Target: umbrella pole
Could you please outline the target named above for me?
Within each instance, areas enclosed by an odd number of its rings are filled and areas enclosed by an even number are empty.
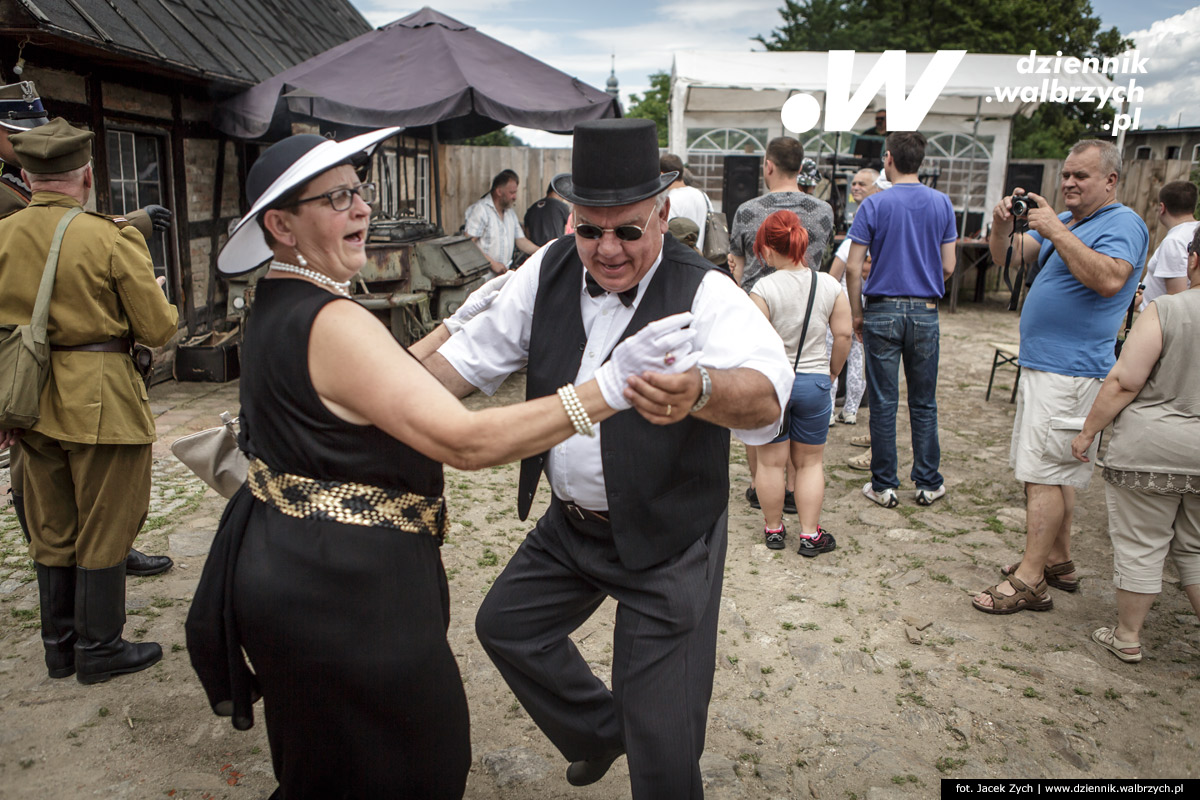
[[[444,229],[442,219],[441,192],[440,176],[438,132],[436,122],[431,127],[431,146],[432,152],[431,157],[433,169],[434,197],[434,201],[438,226]]]

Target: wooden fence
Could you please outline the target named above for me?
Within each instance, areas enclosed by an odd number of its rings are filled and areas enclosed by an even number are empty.
[[[546,149],[523,147],[484,147],[447,145],[440,148],[439,166],[442,191],[442,224],[447,233],[455,232],[465,221],[466,208],[489,191],[492,178],[504,169],[513,169],[519,175],[519,190],[514,209],[523,220],[526,208],[545,195],[548,183],[554,176],[571,170],[571,150],[567,148]]]

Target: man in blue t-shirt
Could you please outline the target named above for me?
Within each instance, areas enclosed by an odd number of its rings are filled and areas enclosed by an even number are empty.
[[[918,182],[918,170],[924,158],[926,139],[918,132],[898,132],[887,135],[884,171],[893,188],[867,197],[858,210],[847,237],[852,241],[847,266],[847,284],[856,334],[863,343],[869,396],[871,445],[871,480],[862,487],[865,496],[888,509],[897,505],[898,465],[895,437],[895,425],[899,392],[899,367],[902,358],[907,385],[913,456],[912,478],[918,505],[930,505],[945,494],[940,465],[936,396],[939,349],[938,301],[956,264],[954,212],[949,197]],[[861,276],[868,248],[873,262],[864,287]]]
[[[1013,197],[1003,198],[994,210],[989,243],[993,260],[1001,264],[1012,236],[1013,253],[1025,265],[1041,264],[1022,309],[1019,361],[1022,367],[1010,456],[1016,478],[1026,484],[1027,536],[1023,560],[1001,570],[1008,578],[974,598],[974,606],[985,613],[1005,614],[1024,609],[1047,610],[1052,607],[1048,585],[1073,593],[1079,588],[1070,554],[1070,529],[1076,489],[1087,488],[1095,458],[1082,463],[1071,456],[1071,440],[1077,435],[1104,378],[1115,362],[1114,345],[1123,314],[1130,306],[1148,249],[1148,230],[1137,213],[1116,201],[1115,195],[1121,164],[1120,154],[1113,142],[1083,139],[1072,148],[1062,168],[1061,189],[1067,211],[1059,216],[1042,196],[1017,189],[1014,195],[1033,201],[1026,217],[1031,233],[1014,233]]]

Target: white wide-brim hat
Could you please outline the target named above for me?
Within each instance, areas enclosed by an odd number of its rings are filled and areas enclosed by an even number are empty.
[[[282,170],[257,198],[252,198],[251,208],[234,226],[227,241],[218,254],[218,269],[221,274],[232,276],[240,275],[253,271],[274,257],[256,218],[287,192],[335,166],[351,162],[354,156],[363,153],[369,156],[380,142],[402,131],[401,127],[388,127],[356,136],[342,141],[326,140],[311,147],[290,164],[271,165],[270,168]],[[259,161],[267,161],[271,150],[289,140],[285,139],[262,154]]]

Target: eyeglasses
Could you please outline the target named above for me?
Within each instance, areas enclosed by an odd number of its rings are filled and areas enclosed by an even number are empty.
[[[323,199],[328,200],[333,210],[341,212],[350,209],[353,204],[353,198],[356,194],[368,205],[372,204],[376,198],[376,185],[372,183],[364,183],[352,188],[338,188],[322,194],[296,200],[294,205]]]
[[[592,223],[579,223],[575,229],[576,234],[585,239],[594,240],[601,239],[606,232],[613,232],[617,238],[623,241],[636,241],[642,237],[652,218],[659,210],[657,203],[641,227],[633,224],[625,224],[610,228],[603,228]]]

